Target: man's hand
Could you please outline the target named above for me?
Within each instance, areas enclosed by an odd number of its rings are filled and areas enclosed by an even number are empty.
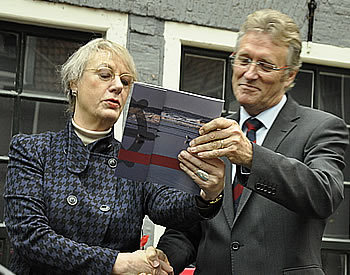
[[[199,131],[200,136],[194,139],[190,143],[190,147],[187,149],[190,153],[197,154],[198,157],[203,159],[219,157],[227,157],[232,163],[250,168],[251,166],[253,153],[252,148],[252,144],[242,131],[238,123],[233,120],[222,118],[216,118],[201,127]]]
[[[162,250],[154,248],[154,247],[151,246],[146,249],[146,256],[148,261],[153,267],[154,268],[159,271],[159,270],[167,272],[166,274],[173,275],[173,269],[170,265],[170,264],[166,255]],[[154,273],[157,274],[163,274],[161,273]]]
[[[130,253],[119,253],[115,262],[111,275],[168,275],[173,275],[173,270],[169,263],[167,258],[165,254],[160,250],[156,249],[153,247],[148,247],[146,251],[144,250],[138,250],[134,252]]]

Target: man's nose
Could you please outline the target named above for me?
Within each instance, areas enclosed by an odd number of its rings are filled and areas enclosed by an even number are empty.
[[[248,79],[257,79],[259,75],[258,74],[258,67],[256,63],[253,62],[249,64],[245,73],[244,72],[244,76]]]

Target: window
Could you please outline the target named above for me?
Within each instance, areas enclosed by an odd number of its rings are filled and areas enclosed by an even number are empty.
[[[231,82],[232,72],[231,65],[228,59],[230,52],[224,52],[211,50],[207,50],[183,46],[182,49],[181,65],[180,84],[180,90],[191,92],[216,98],[225,100],[225,103],[223,112],[235,111],[238,106],[232,92],[232,86]]]
[[[66,99],[59,85],[58,66],[63,64],[69,55],[92,38],[102,35],[93,33],[52,29],[28,25],[0,21],[0,108],[2,112],[0,118],[0,128],[1,132],[0,139],[0,194],[2,198],[7,169],[9,144],[12,136],[18,133],[32,134],[50,130],[58,130],[63,128],[68,117]],[[7,240],[0,240],[3,257],[0,259],[0,263],[6,265],[8,258],[5,254]],[[3,223],[3,200],[0,200],[0,222]],[[0,233],[1,237],[3,226]]]
[[[238,105],[233,95],[231,83],[232,71],[228,58],[231,52],[209,50],[185,46],[182,46],[180,84],[180,89],[208,96],[224,99],[225,103],[223,114],[236,111]],[[326,111],[334,114],[344,119],[350,129],[350,69],[344,69],[333,67],[310,64],[304,63],[297,76],[295,86],[288,92],[292,97],[302,105]],[[350,241],[350,216],[349,212],[350,204],[350,149],[348,146],[346,154],[346,167],[344,171],[345,185],[345,199],[341,205],[329,219],[324,234],[322,257],[323,263],[327,274],[348,274],[350,269],[349,265]]]

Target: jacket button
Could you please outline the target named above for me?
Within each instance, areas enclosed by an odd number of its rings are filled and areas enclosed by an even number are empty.
[[[241,246],[239,242],[235,241],[231,243],[231,249],[235,251],[239,250],[240,246]]]
[[[69,205],[73,206],[77,204],[77,197],[74,195],[70,195],[67,197],[67,201]]]
[[[114,158],[112,158],[108,160],[108,164],[110,168],[116,168],[117,166],[117,160]]]
[[[103,212],[108,212],[110,209],[111,208],[107,205],[101,205],[99,209]]]

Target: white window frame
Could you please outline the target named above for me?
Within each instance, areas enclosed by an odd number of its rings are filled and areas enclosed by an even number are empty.
[[[64,29],[82,31],[105,33],[105,38],[118,43],[126,47],[127,42],[128,22],[128,15],[125,13],[114,12],[101,9],[88,8],[65,4],[42,1],[14,0],[1,0],[0,20],[19,23]],[[121,141],[123,124],[123,113],[120,118],[116,123],[115,130],[115,138]]]

